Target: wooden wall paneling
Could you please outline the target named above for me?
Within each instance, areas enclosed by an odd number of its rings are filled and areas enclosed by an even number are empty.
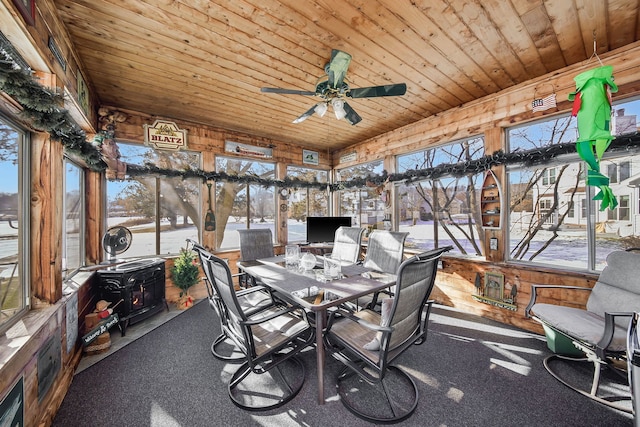
[[[60,250],[62,246],[62,225],[61,221],[62,197],[62,187],[59,183],[64,171],[62,163],[63,153],[63,146],[58,143],[52,143],[47,133],[31,133],[32,161],[31,210],[31,248],[30,253],[31,263],[31,288],[32,296],[46,303],[53,303],[61,297],[62,291],[61,275],[62,267]]]
[[[275,226],[277,239],[277,243],[282,246],[287,244],[288,240],[288,230],[289,208],[288,198],[283,197],[280,195],[279,188],[275,188],[274,192],[275,194],[276,216],[276,222]],[[285,163],[279,163],[276,168],[276,179],[283,180],[286,176],[287,172]]]
[[[102,237],[106,227],[105,211],[106,197],[102,196],[106,194],[105,182],[103,174],[85,169],[86,210],[85,250],[86,261],[87,265],[99,264],[103,260]]]
[[[210,195],[206,182],[202,182],[202,203],[203,221],[209,205],[209,197],[211,197],[211,204],[214,214],[214,216],[217,215],[216,194],[215,187],[216,183],[212,180],[211,185],[211,190]],[[206,231],[203,226],[201,233],[201,244],[208,248],[213,248],[217,247],[215,231]],[[215,171],[215,156],[213,152],[208,150],[202,152],[202,165],[204,171]]]
[[[557,271],[524,265],[512,264],[496,264],[479,260],[445,256],[442,263],[443,267],[438,273],[436,284],[432,295],[434,300],[441,304],[454,307],[464,311],[476,314],[537,333],[542,333],[542,329],[538,323],[530,319],[525,318],[524,311],[530,299],[531,291],[531,284],[550,284],[593,288],[598,275],[564,271],[561,274]],[[479,274],[484,284],[484,274],[489,271],[503,274],[505,278],[505,292],[509,292],[512,285],[516,285],[517,289],[516,301],[517,305],[517,312],[497,307],[474,300],[472,296],[476,291],[475,284],[476,274]],[[557,290],[541,294],[540,301],[581,308],[585,307],[589,292],[585,291],[577,291]]]
[[[333,153],[333,160],[336,165],[341,155],[354,151],[358,153],[358,159],[353,164],[379,159],[388,154],[396,154],[426,148],[435,144],[480,134],[493,127],[504,127],[511,126],[515,123],[521,123],[561,111],[568,111],[572,105],[566,101],[569,93],[575,90],[575,83],[573,77],[597,64],[592,62],[584,62],[566,68],[560,72],[555,72],[502,91],[408,125],[391,132],[366,140],[342,150],[338,150]],[[614,99],[627,97],[638,93],[637,76],[640,69],[640,41],[601,56],[603,62],[614,67],[614,75],[616,82],[622,90],[613,95]],[[557,95],[558,109],[540,113],[531,113],[531,103],[538,87],[551,82]],[[352,164],[344,164],[340,167],[348,167]]]
[[[217,155],[233,155],[224,151],[225,141],[230,140],[236,142],[264,147],[273,147],[273,156],[272,161],[303,166],[302,159],[302,146],[268,138],[204,125],[199,123],[170,120],[175,122],[180,128],[188,130],[188,146],[190,150],[208,152]],[[144,130],[143,125],[153,123],[158,117],[130,110],[119,110],[127,115],[127,121],[118,124],[116,135],[116,141],[143,143],[144,139]],[[318,168],[327,169],[332,168],[332,158],[327,151],[319,151],[319,163]],[[206,171],[215,171],[215,162],[209,164],[204,164]]]
[[[499,229],[484,229],[484,251],[487,261],[496,262],[502,262],[506,259],[505,244],[507,237],[507,225],[503,219]],[[505,150],[505,144],[504,129],[497,127],[490,127],[484,131],[485,151],[486,155],[500,150]],[[503,199],[502,202],[502,209],[507,210],[508,204],[508,191],[506,179],[506,169],[503,165],[492,168],[500,186]],[[490,250],[490,238],[498,239],[498,250]],[[502,212],[502,218],[505,218]]]

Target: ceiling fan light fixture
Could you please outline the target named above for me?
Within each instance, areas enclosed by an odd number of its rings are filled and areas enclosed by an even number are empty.
[[[338,98],[334,98],[331,102],[335,115],[338,120],[344,119],[345,118],[347,113],[346,112],[344,108],[344,101]]]
[[[326,113],[328,109],[328,105],[324,102],[321,102],[317,104],[314,109],[315,113],[318,114],[319,117],[323,117],[325,113]]]

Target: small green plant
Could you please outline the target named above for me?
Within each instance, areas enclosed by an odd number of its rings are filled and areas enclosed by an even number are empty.
[[[180,296],[181,297],[186,294],[189,288],[193,286],[198,282],[200,274],[196,255],[193,251],[185,249],[181,249],[180,254],[174,261],[174,265],[171,269],[172,279],[175,286],[181,289]]]

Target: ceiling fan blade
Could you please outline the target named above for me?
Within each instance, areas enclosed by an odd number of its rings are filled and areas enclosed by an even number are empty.
[[[400,96],[406,94],[406,86],[405,82],[400,84],[392,84],[388,85],[378,86],[359,88],[353,88],[346,94],[348,97],[355,98],[383,97],[388,96]]]
[[[296,124],[301,122],[305,120],[313,115],[315,111],[316,105],[314,105],[314,106],[294,120],[293,119],[292,123]]]
[[[262,89],[261,87],[261,92],[269,93],[286,94],[302,95],[311,96],[315,96],[316,92],[297,90],[293,89],[271,88],[267,87],[263,87]]]
[[[352,57],[349,53],[334,49],[332,50],[331,59],[327,71],[329,87],[335,89],[340,87],[343,82]]]
[[[346,102],[344,102],[343,107],[346,113],[345,119],[352,125],[359,123],[362,119],[350,105]]]

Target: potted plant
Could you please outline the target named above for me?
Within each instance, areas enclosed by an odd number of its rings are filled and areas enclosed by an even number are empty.
[[[178,307],[184,309],[188,308],[194,303],[192,298],[187,291],[198,282],[200,274],[198,263],[197,256],[193,251],[186,249],[180,249],[180,255],[174,260],[174,264],[171,270],[173,284],[180,289],[180,299],[178,303]]]

